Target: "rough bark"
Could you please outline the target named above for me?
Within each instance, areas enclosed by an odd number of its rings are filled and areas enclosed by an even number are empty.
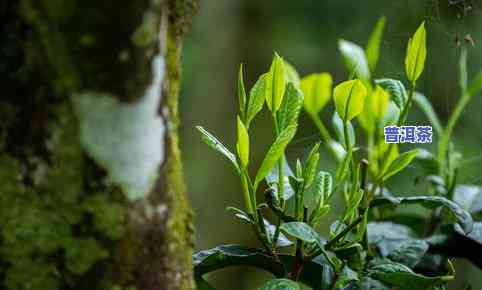
[[[1,0],[0,5],[0,86],[1,90],[0,113],[0,289],[15,290],[87,289],[148,290],[194,289],[191,270],[192,238],[191,212],[184,187],[177,132],[179,121],[177,107],[180,77],[180,55],[182,38],[198,5],[197,0],[142,0],[138,1],[90,0],[29,0],[13,1]],[[99,153],[87,136],[96,130],[89,111],[97,111],[96,105],[108,104],[107,111],[118,108],[111,120],[122,119],[152,91],[161,94],[153,97],[157,106],[153,119],[161,130],[153,133],[134,128],[135,137],[141,139],[150,134],[159,137],[160,154],[154,177],[147,191],[139,190],[133,195],[123,179],[132,177],[122,172],[129,164],[111,162],[117,148],[130,148],[125,144],[139,144],[143,141],[108,137],[119,132],[115,130],[104,136],[93,134],[101,140],[115,140],[109,152]],[[156,79],[156,71],[161,69],[165,67],[165,76]],[[123,155],[118,160],[130,160]],[[99,128],[107,128],[100,121]]]

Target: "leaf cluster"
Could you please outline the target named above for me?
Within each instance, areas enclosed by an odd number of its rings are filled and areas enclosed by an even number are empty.
[[[416,91],[417,82],[423,73],[427,55],[425,23],[421,24],[408,41],[405,64],[408,91],[403,81],[387,77],[375,78],[385,21],[383,17],[378,21],[365,49],[347,40],[339,40],[339,48],[350,78],[333,86],[333,79],[328,72],[313,73],[301,78],[292,65],[275,53],[268,71],[260,76],[249,92],[245,87],[243,65],[239,66],[238,95],[237,137],[235,154],[203,127],[198,127],[204,142],[227,158],[233,165],[239,177],[245,203],[245,209],[229,207],[229,211],[251,227],[260,241],[261,249],[248,248],[238,245],[223,245],[194,255],[195,271],[199,289],[213,289],[203,277],[207,273],[232,265],[249,265],[272,273],[276,277],[258,289],[300,289],[300,282],[314,289],[442,289],[446,283],[454,278],[455,272],[450,257],[466,257],[481,268],[481,259],[475,255],[482,249],[481,222],[473,222],[482,214],[482,193],[479,186],[457,184],[460,156],[450,141],[452,132],[463,109],[471,98],[482,89],[482,72],[469,84],[466,67],[467,51],[462,49],[460,67],[462,97],[445,127],[438,118],[427,97]],[[401,152],[397,145],[384,143],[383,132],[384,126],[404,126],[413,102],[425,113],[439,136],[438,153],[415,149]],[[319,129],[321,141],[315,144],[304,160],[296,159],[292,167],[286,157],[286,150],[296,133],[299,114],[303,109]],[[252,171],[250,132],[254,120],[265,104],[272,117],[273,141],[258,168]],[[420,178],[429,184],[426,193],[397,197],[390,193],[386,182],[410,166],[421,166],[425,175]],[[345,205],[342,214],[331,224],[328,237],[320,236],[316,228],[332,207],[331,197],[338,194],[344,197]],[[337,169],[332,173],[318,167],[323,148],[337,160]],[[429,214],[425,216],[412,216],[398,212],[396,208],[414,204],[428,208]],[[334,105],[331,130],[325,124],[320,115],[330,103]],[[465,243],[478,251],[454,250],[454,241]],[[259,191],[264,191],[264,201],[257,201]],[[365,144],[360,144],[360,135],[364,135]]]

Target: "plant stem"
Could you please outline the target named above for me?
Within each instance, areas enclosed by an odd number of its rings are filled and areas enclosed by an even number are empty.
[[[284,191],[284,151],[281,157],[278,162],[278,193],[277,197],[280,205],[283,210],[285,205],[284,200],[284,195],[283,197]],[[278,217],[275,232],[273,236],[273,247],[276,247],[277,242],[279,238],[280,232],[280,226],[282,222],[281,217]],[[277,114],[275,111],[273,114],[273,120],[275,129],[275,133],[276,137],[277,138],[280,133],[280,129],[279,127]]]
[[[342,231],[325,244],[325,249],[328,250],[333,246],[342,238],[347,234],[363,220],[363,216],[359,216],[356,220],[349,225]]]
[[[291,278],[296,281],[297,279],[298,281],[299,274],[301,271],[303,267],[304,260],[303,249],[303,241],[297,238],[296,243],[296,249],[295,260],[291,274]],[[305,222],[307,221],[307,217],[308,211],[306,207],[304,207],[303,210],[303,216],[302,220]]]
[[[248,183],[244,171],[244,169],[241,176],[241,180],[242,186],[244,199],[245,205],[247,209],[248,213],[255,215],[255,212],[253,208],[253,205],[249,188]]]
[[[440,140],[438,148],[438,157],[440,165],[440,174],[443,176],[446,172],[445,164],[448,151],[448,147],[450,140],[452,134],[455,126],[462,112],[471,99],[472,96],[466,92],[461,98],[457,104],[453,112],[450,117],[446,127]]]
[[[245,195],[245,199],[247,199],[250,203],[250,207],[252,212],[255,217],[257,216],[257,207],[256,192],[257,190],[253,185],[246,168],[242,168],[242,177],[245,182],[244,184],[243,182],[243,187],[245,186],[248,188],[244,189],[244,188],[242,189],[246,192],[247,190],[247,198]]]

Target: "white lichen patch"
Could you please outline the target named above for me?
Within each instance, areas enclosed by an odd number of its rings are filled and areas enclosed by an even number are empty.
[[[159,117],[158,112],[161,96],[161,86],[164,76],[164,64],[162,56],[156,56],[152,62],[153,79],[142,98],[135,103],[121,103],[114,97],[104,93],[94,92],[80,92],[73,95],[73,104],[80,123],[80,137],[84,150],[101,166],[106,169],[110,178],[115,183],[121,186],[129,200],[133,201],[143,198],[151,189],[157,177],[159,167],[164,159],[164,140],[165,128],[163,120]]]

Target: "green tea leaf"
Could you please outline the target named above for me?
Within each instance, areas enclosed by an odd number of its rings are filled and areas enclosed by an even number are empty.
[[[333,151],[334,156],[337,161],[338,162],[342,161],[346,154],[346,152],[342,144],[334,140],[331,140],[331,142],[329,142],[325,145],[330,148],[331,151]]]
[[[450,224],[441,226],[441,234],[434,235],[430,237],[426,238],[426,240],[430,245],[430,251],[436,254],[452,257],[459,257],[467,259],[480,269],[482,269],[482,257],[480,254],[482,251],[482,221],[474,223],[472,231],[468,234],[457,224]]]
[[[396,287],[401,290],[426,289],[443,284],[455,278],[452,272],[445,276],[433,277],[429,277],[414,273],[410,268],[402,264],[389,261],[390,260],[374,260],[368,271],[370,276],[387,284]]]
[[[403,108],[408,98],[408,95],[404,86],[403,83],[398,80],[390,79],[377,79],[374,83],[380,86],[390,93],[391,98],[400,110],[401,109]]]
[[[387,179],[401,171],[412,162],[412,160],[416,157],[418,153],[417,149],[413,150],[411,150],[403,153],[398,156],[395,160],[393,160],[381,177],[383,180],[387,180]]]
[[[248,132],[242,121],[238,115],[237,120],[237,135],[238,139],[237,144],[237,150],[239,158],[243,167],[247,167],[249,162],[249,149],[250,145]]]
[[[396,249],[398,248],[401,243],[405,240],[410,240],[416,238],[414,231],[409,227],[404,225],[398,224],[391,222],[369,222],[367,226],[367,233],[369,244],[376,246],[378,251],[382,257],[386,257]]]
[[[370,80],[370,72],[366,56],[364,50],[359,46],[355,43],[340,39],[338,43],[338,46],[343,58],[346,67],[350,74],[354,72],[357,77],[366,81]]]
[[[423,256],[427,251],[429,247],[428,242],[421,240],[412,239],[410,240],[405,240],[401,241],[398,247],[393,251],[392,251],[388,257],[392,261],[400,263],[412,268],[421,260]]]
[[[232,266],[250,266],[267,271],[278,278],[286,277],[286,269],[293,269],[294,256],[290,255],[278,254],[278,259],[266,254],[259,250],[245,247],[238,245],[222,245],[215,248],[198,252],[193,255],[193,261],[195,276],[197,281],[205,274],[221,269]],[[326,290],[331,289],[323,286],[331,286],[332,282],[326,285],[326,281],[333,281],[335,276],[333,268],[324,260],[322,256],[318,256],[311,260],[304,263],[303,268],[299,276],[300,281],[315,289]]]
[[[482,88],[482,71],[480,71],[478,75],[473,79],[469,86],[467,90],[467,93],[471,96],[473,96],[479,93],[479,92]]]
[[[316,175],[312,184],[306,190],[304,198],[304,202],[305,206],[310,207],[314,206],[318,207],[323,205],[325,200],[328,198],[331,193],[332,189],[332,177],[330,173],[323,171],[319,171]]]
[[[381,123],[382,128],[383,127],[385,126],[396,125],[399,118],[400,112],[400,110],[394,102],[390,101],[387,108],[387,111]]]
[[[482,187],[475,185],[457,185],[455,189],[454,196],[453,200],[466,210],[470,212],[471,214],[476,215],[482,213]]]
[[[309,243],[315,243],[318,247],[323,248],[323,244],[319,235],[313,228],[306,223],[300,222],[290,222],[288,223],[283,223],[280,227],[281,231],[287,235],[303,241]]]
[[[333,127],[338,138],[341,144],[345,144],[344,128],[343,121],[337,112],[334,112],[333,116],[332,117],[332,121]],[[347,121],[348,131],[348,135],[350,143],[350,146],[352,147],[354,146],[356,142],[356,138],[355,131],[351,122]]]
[[[317,143],[312,149],[307,159],[306,164],[303,170],[303,177],[305,185],[305,187],[309,187],[312,183],[315,176],[318,165],[319,158],[320,156],[318,152],[320,143]]]
[[[383,119],[384,116],[387,111],[389,100],[389,93],[379,86],[376,86],[375,90],[372,95],[371,105],[371,109],[375,118],[379,120]]]
[[[305,261],[302,268],[301,272],[298,277],[300,281],[314,289],[321,290],[330,290],[334,282],[335,278],[335,273],[333,268],[325,258],[322,254],[308,261]],[[294,265],[295,261],[295,257],[292,255],[278,255],[283,263],[287,269],[292,269]],[[336,260],[336,258],[332,257],[332,260]]]
[[[368,41],[366,49],[366,55],[369,67],[372,74],[375,70],[376,66],[378,62],[381,43],[383,33],[385,26],[386,19],[383,15],[377,22],[373,31]]]
[[[307,76],[302,79],[300,84],[304,97],[304,106],[305,110],[311,114],[315,115],[319,113],[329,101],[331,96],[333,83],[331,75],[327,73],[321,73],[317,74],[312,74]]]
[[[289,182],[288,177],[290,176],[294,176],[293,172],[287,161],[287,160],[286,156],[283,160],[284,162],[283,167],[284,165],[284,174],[285,174],[283,194],[283,199],[287,201],[288,200],[294,195],[294,192]],[[265,178],[268,185],[274,192],[275,196],[278,196],[279,171],[277,166],[274,166]]]
[[[351,191],[347,191],[345,197],[347,210],[346,208],[346,218],[353,218],[353,216],[358,208],[363,198],[365,192],[361,189],[356,189],[358,190]]]
[[[285,92],[286,80],[284,65],[283,60],[276,52],[270,68],[270,69],[266,76],[266,102],[269,109],[273,113],[278,111],[281,105],[283,97]]]
[[[247,107],[246,118],[246,124],[248,128],[251,122],[258,113],[262,108],[266,98],[266,74],[262,74],[259,78],[251,90],[249,100]]]
[[[257,173],[255,181],[255,189],[260,182],[267,176],[271,169],[276,163],[280,158],[284,152],[285,148],[294,136],[296,132],[296,125],[290,125],[281,132],[278,136],[275,141],[271,146],[266,155]]]
[[[276,258],[268,255],[259,250],[245,247],[238,245],[222,245],[208,250],[200,251],[193,255],[193,263],[195,275],[199,276],[230,266],[238,266],[242,265],[246,266],[250,266],[262,269],[271,273],[277,277],[284,277],[286,273],[284,265]]]
[[[439,196],[415,196],[411,197],[393,197],[389,198],[383,197],[377,197],[371,202],[371,207],[374,207],[384,205],[391,205],[396,206],[402,204],[418,204],[425,207],[430,208],[436,208],[442,206],[449,210],[453,214],[457,220],[458,224],[461,226],[465,233],[471,233],[473,226],[473,220],[471,215],[458,204],[443,197]]]
[[[278,247],[288,247],[293,245],[294,243],[287,238],[283,233],[279,233],[278,239],[276,243],[277,248]],[[267,234],[270,241],[274,241],[273,240],[276,230],[276,226],[270,223],[268,220],[264,219],[264,225],[266,229]]]
[[[246,115],[246,105],[247,99],[244,81],[243,72],[243,64],[241,63],[239,68],[238,77],[237,90],[238,88],[238,99],[241,117],[244,119]]]
[[[258,289],[261,290],[300,290],[299,284],[294,281],[287,279],[274,279],[269,281],[265,284],[265,285]]]
[[[349,267],[345,265],[339,274],[338,272],[338,276],[334,286],[334,289],[338,289],[343,290],[348,289],[346,290],[353,289],[352,285],[354,281],[358,281],[359,280],[358,275],[358,273],[353,270]]]
[[[344,121],[348,121],[352,119],[358,115],[363,111],[364,102],[367,94],[366,88],[360,80],[349,80],[342,83],[335,87],[334,92],[334,99],[337,111],[339,115]]]
[[[417,81],[424,69],[426,58],[427,51],[426,48],[426,36],[425,23],[423,22],[419,27],[413,36],[408,43],[407,52],[405,61],[405,65],[407,77],[410,81],[410,82],[414,83]]]
[[[436,174],[439,172],[439,163],[436,156],[429,151],[425,149],[419,149],[419,153],[415,159],[415,162],[419,164],[420,166],[424,171],[426,176]]]
[[[349,165],[351,161],[352,155],[352,149],[348,150],[348,154],[345,154],[345,155],[341,163],[338,165],[335,177],[335,184],[337,185],[341,183],[346,177],[349,170]]]
[[[377,280],[373,279],[369,277],[363,277],[359,280],[361,281],[358,283],[359,290],[390,290],[390,288],[385,285],[381,282]]]
[[[215,137],[202,127],[200,126],[196,126],[197,130],[202,133],[201,137],[204,142],[205,143],[213,149],[219,152],[229,159],[234,166],[239,172],[239,166],[236,160],[236,156],[231,152]]]
[[[284,98],[282,104],[278,113],[278,119],[280,131],[284,129],[288,126],[297,124],[299,114],[303,105],[303,96],[301,91],[295,87],[294,83],[288,83]]]
[[[250,215],[244,211],[235,207],[227,207],[226,210],[232,213],[233,213],[233,215],[240,219],[249,224],[253,224],[255,223]]]
[[[479,244],[479,248],[482,249],[482,222],[478,222],[474,223],[473,228],[471,232],[467,234],[457,225],[455,227],[455,231],[466,238],[471,240]]]
[[[293,85],[297,88],[299,88],[300,84],[300,77],[294,66],[285,60],[283,61],[285,72],[285,78],[287,83],[293,83]]]
[[[422,94],[418,92],[416,92],[413,97],[414,101],[427,117],[433,126],[433,127],[437,133],[441,134],[443,130],[440,121],[429,100]]]

